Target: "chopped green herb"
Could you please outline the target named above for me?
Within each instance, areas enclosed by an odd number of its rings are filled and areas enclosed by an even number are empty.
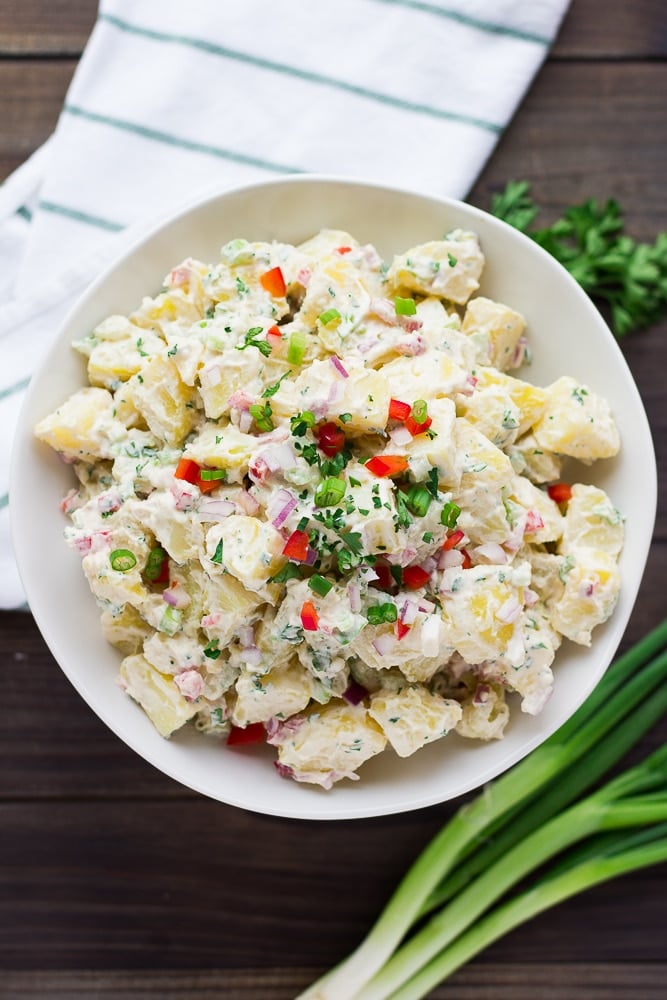
[[[453,268],[457,265],[458,261],[458,259],[449,252],[448,251],[447,257],[449,266]]]
[[[320,596],[324,597],[331,591],[333,584],[325,578],[316,574],[309,579],[308,585],[314,592]]]
[[[119,572],[127,572],[136,566],[137,562],[136,556],[128,549],[121,548],[113,550],[110,554],[109,559],[112,569]]]
[[[212,639],[203,649],[203,653],[207,658],[215,660],[218,659],[221,654],[221,650],[219,648],[219,639]]]
[[[429,531],[424,533],[422,537],[422,541],[428,544],[432,543],[433,537],[433,532]]]
[[[223,560],[223,541],[224,540],[220,539],[216,547],[214,554],[211,558],[211,562],[221,565]]]
[[[266,388],[261,394],[262,398],[268,398],[272,397],[276,394],[284,380],[291,374],[291,370],[288,370],[274,383]]]
[[[427,481],[425,485],[431,495],[436,500],[438,495],[439,477],[438,470],[436,467],[432,467],[429,471]]]
[[[243,343],[236,345],[236,350],[243,350],[251,346],[257,348],[263,356],[268,357],[271,353],[271,347],[266,340],[257,340],[258,336],[262,335],[264,331],[262,327],[251,327],[244,335]]]
[[[460,507],[452,501],[449,501],[444,504],[441,514],[440,520],[443,525],[450,530],[455,528],[461,511]]]
[[[292,579],[301,579],[301,572],[298,565],[289,561],[285,566],[270,578],[270,582],[280,583],[284,583]]]
[[[351,413],[346,412],[339,415],[339,419],[343,424],[347,424],[349,422],[353,419]]]
[[[224,481],[227,477],[227,471],[224,469],[204,469],[202,468],[199,473],[199,476],[202,481],[213,481],[217,480]]]
[[[397,315],[411,316],[416,314],[416,304],[412,298],[405,298],[397,297],[394,299],[395,311]]]
[[[316,419],[313,413],[309,411],[304,411],[290,418],[290,427],[292,435],[296,437],[301,437],[305,436],[306,432],[315,425]]]
[[[330,308],[319,315],[318,319],[321,324],[326,326],[331,324],[334,322],[340,322],[342,317],[339,311],[334,308]]]
[[[376,625],[395,622],[398,618],[396,605],[392,602],[388,602],[376,605],[372,605],[367,608],[366,615],[369,624]]]
[[[289,364],[298,365],[302,363],[305,353],[307,340],[305,331],[293,331],[290,335],[288,345],[287,360]]]
[[[272,418],[272,408],[268,401],[262,405],[260,404],[251,404],[249,407],[250,414],[253,418],[258,429],[264,432],[269,432],[274,429],[274,424]]]
[[[324,507],[331,506],[338,503],[344,496],[346,488],[345,480],[337,478],[331,477],[324,480],[315,492],[314,502],[317,507]]]

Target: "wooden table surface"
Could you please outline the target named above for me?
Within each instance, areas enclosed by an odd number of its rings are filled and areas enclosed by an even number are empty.
[[[0,996],[10,998],[206,998],[287,1000],[357,943],[410,860],[454,810],[451,804],[397,817],[329,824],[289,821],[249,814],[191,794],[140,760],[100,723],[60,673],[28,613],[0,614],[0,661],[3,671],[0,704]],[[621,200],[631,234],[648,240],[667,227],[667,15],[664,0],[574,0],[554,50],[470,196],[482,208],[508,178],[526,177],[550,218],[569,203],[591,196]],[[433,993],[433,997],[472,1000],[663,1000],[667,996],[666,867],[620,879],[561,906],[507,937]],[[0,178],[5,176],[49,135],[94,16],[96,0],[4,0],[0,8]],[[654,543],[641,593],[623,644],[627,646],[664,617],[667,568],[666,439],[667,323],[622,344],[652,422],[661,473],[662,491]],[[644,740],[644,749],[665,741],[666,721]]]

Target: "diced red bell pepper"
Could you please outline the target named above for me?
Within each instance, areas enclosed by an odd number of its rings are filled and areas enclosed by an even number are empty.
[[[306,601],[302,606],[300,615],[303,628],[306,631],[318,631],[319,617],[316,609],[312,602]]]
[[[410,631],[409,627],[399,620],[397,620],[396,625],[396,636],[399,641]]]
[[[318,443],[320,450],[330,458],[342,451],[346,443],[346,438],[344,433],[340,427],[333,422],[327,422],[318,427],[317,431]]]
[[[273,350],[280,346],[281,346],[283,340],[281,332],[278,326],[275,325],[267,330],[266,339],[272,349]]]
[[[220,479],[202,480],[201,475],[201,468],[198,463],[193,460],[185,458],[181,458],[174,473],[175,478],[183,480],[197,486],[202,493],[208,493],[222,484]]]
[[[411,404],[392,398],[389,405],[389,418],[398,421],[404,421],[411,415]]]
[[[467,569],[471,568],[472,564],[470,556],[466,549],[461,549],[462,557],[463,555],[463,560],[461,566],[462,569]]]
[[[175,478],[189,482],[192,484],[196,484],[199,477],[200,467],[195,461],[187,458],[181,458],[178,463],[177,467],[174,474]]]
[[[403,584],[406,588],[416,590],[426,585],[430,579],[430,574],[419,566],[409,566],[403,569]]]
[[[263,288],[270,294],[275,297],[284,297],[286,293],[286,286],[283,274],[280,267],[274,267],[260,276],[259,281]]]
[[[430,427],[432,423],[432,419],[429,415],[423,423],[418,423],[410,414],[404,422],[407,429],[409,430],[413,437],[426,432]]]
[[[365,463],[365,467],[377,477],[389,477],[398,475],[407,470],[409,464],[407,457],[399,455],[382,455],[380,456],[375,456]]]
[[[234,746],[257,744],[264,742],[266,737],[266,731],[262,722],[250,724],[244,728],[235,726],[232,726],[227,738],[227,745]]]
[[[307,557],[309,542],[308,534],[304,531],[294,530],[288,539],[283,549],[283,555],[292,560],[300,562],[305,562]]]
[[[377,562],[373,567],[373,571],[377,575],[378,579],[370,582],[369,585],[379,590],[388,591],[394,586],[395,581],[392,576],[389,564]]]
[[[464,532],[458,528],[450,534],[445,540],[442,547],[446,551],[454,548],[464,539]]]
[[[572,494],[572,490],[569,484],[560,482],[550,485],[547,490],[549,497],[558,504],[563,504],[568,502],[571,498]]]
[[[353,247],[347,246],[342,246],[337,248],[337,252],[342,255],[351,252],[352,248]]]

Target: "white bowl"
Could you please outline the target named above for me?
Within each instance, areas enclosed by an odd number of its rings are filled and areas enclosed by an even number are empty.
[[[261,813],[305,819],[348,819],[402,812],[442,802],[480,786],[525,756],[570,716],[602,677],[624,632],[639,587],[650,543],[656,503],[656,469],[651,437],[642,402],[619,347],[594,306],[567,272],[529,239],[485,213],[462,203],[337,178],[296,176],[228,191],[193,204],[134,245],[92,285],[67,318],[44,364],[34,378],[23,409],[13,455],[11,505],[16,556],[32,612],[56,660],[85,701],[118,736],[153,765],[176,780],[215,799]],[[84,579],[78,556],[63,543],[64,520],[58,502],[72,484],[72,472],[50,449],[33,439],[32,427],[86,381],[84,364],[69,345],[110,313],[129,313],[144,296],[159,288],[165,273],[187,255],[213,261],[223,243],[235,237],[298,243],[324,227],[346,229],[363,242],[372,242],[385,257],[460,226],[478,232],[487,261],[481,291],[514,307],[525,315],[535,360],[525,377],[544,386],[567,372],[610,400],[623,439],[620,456],[580,470],[581,480],[603,486],[627,517],[620,601],[610,621],[595,631],[591,650],[565,642],[555,659],[556,690],[540,716],[522,715],[517,702],[504,740],[483,744],[450,736],[401,761],[389,750],[363,765],[360,782],[342,782],[329,792],[280,778],[270,761],[274,752],[262,747],[230,749],[191,730],[164,741],[141,710],[116,685],[120,655],[101,638],[97,608]]]

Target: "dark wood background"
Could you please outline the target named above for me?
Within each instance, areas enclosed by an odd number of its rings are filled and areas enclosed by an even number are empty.
[[[141,761],[101,724],[64,679],[27,613],[0,614],[0,996],[11,998],[226,998],[230,1000],[287,1000],[357,943],[408,863],[455,808],[450,804],[403,816],[335,824],[295,822],[244,813],[188,792]],[[556,46],[470,197],[483,208],[508,178],[530,178],[548,219],[570,203],[591,196],[621,200],[632,235],[650,240],[667,225],[667,8],[663,0],[574,0]],[[667,995],[667,868],[612,882],[543,916],[496,945],[432,996],[468,1000],[663,1000]],[[94,17],[96,0],[3,0],[0,10],[0,178],[5,176],[49,135]],[[667,568],[666,439],[667,322],[623,343],[652,423],[661,471],[662,493],[654,543],[642,590],[624,641],[626,647],[665,616]],[[667,721],[645,740],[644,749],[666,739]]]

